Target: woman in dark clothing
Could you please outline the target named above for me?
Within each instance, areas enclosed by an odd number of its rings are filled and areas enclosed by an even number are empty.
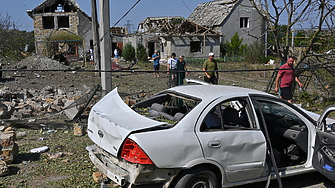
[[[183,81],[185,77],[185,73],[185,72],[183,72],[188,70],[187,67],[186,62],[184,60],[184,56],[182,56],[184,55],[180,56],[178,61],[177,64],[177,71],[181,71],[179,72],[178,73],[178,77],[177,75],[178,82],[177,80],[177,85],[183,85]],[[186,74],[188,74],[188,72],[186,72]]]

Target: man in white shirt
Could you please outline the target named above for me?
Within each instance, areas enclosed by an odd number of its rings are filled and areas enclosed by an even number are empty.
[[[171,71],[170,79],[171,87],[173,87],[177,85],[177,75],[176,73],[177,69],[177,65],[178,59],[176,59],[176,55],[177,54],[173,53],[172,52],[170,60],[169,58],[168,60],[167,73],[169,75]]]

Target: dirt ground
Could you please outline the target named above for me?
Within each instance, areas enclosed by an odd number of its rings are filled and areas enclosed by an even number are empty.
[[[92,173],[97,171],[89,160],[87,151],[85,150],[86,146],[93,144],[85,134],[82,136],[77,136],[73,134],[73,127],[75,122],[71,122],[63,115],[52,115],[42,118],[32,118],[19,121],[11,121],[3,120],[1,125],[10,126],[20,134],[16,139],[20,149],[19,157],[13,163],[9,165],[10,175],[4,177],[0,177],[0,187],[100,187],[100,184],[93,182]],[[100,77],[96,76],[94,72],[87,72],[84,70],[93,70],[93,65],[81,63],[83,62],[69,64],[71,71],[3,71],[3,77],[0,81],[0,88],[5,87],[10,87],[13,91],[25,88],[33,89],[39,91],[44,87],[48,86],[74,92],[79,90],[83,91],[88,87],[92,88],[101,83]],[[154,78],[152,72],[147,72],[138,65],[134,65],[133,71],[112,72],[112,87],[117,88],[121,98],[138,100],[156,93],[164,89],[168,88],[169,76],[164,73],[160,73],[160,78]],[[230,85],[236,85],[255,89],[264,90],[266,86],[268,78],[261,73],[257,73],[259,78],[253,78],[246,74],[221,73],[219,84]],[[283,179],[285,187],[334,187],[332,183],[318,173],[300,176],[296,179]],[[36,147],[49,146],[49,154],[63,153],[61,157],[53,159],[46,154],[36,154],[28,152]],[[2,69],[13,69],[18,68],[18,63],[6,62]],[[189,78],[202,80],[202,73],[192,72],[186,76]],[[244,186],[240,188],[255,187],[264,187],[263,183]],[[78,124],[84,127],[86,126],[85,115]],[[122,66],[126,67],[129,63],[121,62]],[[275,181],[270,187],[277,187]],[[198,69],[189,67],[190,70],[200,70]],[[161,70],[165,70],[165,66],[161,66]],[[152,68],[149,62],[147,67]]]

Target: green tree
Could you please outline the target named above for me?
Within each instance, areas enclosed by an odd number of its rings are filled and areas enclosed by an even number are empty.
[[[224,47],[227,52],[228,55],[242,55],[242,54],[245,50],[247,46],[247,44],[243,44],[242,46],[243,38],[240,38],[237,32],[236,31],[234,35],[231,39],[231,40],[226,42]]]
[[[7,57],[18,59],[24,58],[21,52],[30,52],[34,51],[34,34],[31,30],[31,32],[21,31],[17,29],[17,27],[16,23],[11,20],[11,16],[8,14],[4,14],[0,11],[0,58]]]
[[[147,59],[148,57],[146,51],[146,50],[143,44],[139,43],[138,42],[136,52],[136,56],[139,61],[145,62],[149,59]]]
[[[124,49],[122,53],[123,56],[126,61],[132,61],[135,57],[135,50],[133,46],[129,43],[127,43],[126,45],[125,43]]]

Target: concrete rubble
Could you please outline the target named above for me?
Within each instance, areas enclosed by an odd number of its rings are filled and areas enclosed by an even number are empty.
[[[0,120],[22,120],[26,119],[30,121],[36,118],[49,118],[51,114],[56,114],[61,111],[71,120],[78,118],[84,110],[83,107],[86,102],[80,104],[62,111],[63,109],[70,105],[73,106],[73,103],[84,95],[93,88],[83,85],[82,88],[75,88],[71,86],[70,90],[61,85],[55,86],[47,85],[38,90],[30,88],[24,89],[13,86],[6,86],[6,85],[0,88]],[[41,55],[33,55],[19,62],[12,68],[20,70],[21,69],[57,70],[55,69],[67,70],[71,68],[56,61]],[[130,106],[132,105],[141,99],[146,98],[153,94],[149,92],[144,92],[143,89],[140,93],[133,96],[129,96],[125,98],[125,103]],[[97,93],[92,100],[91,105],[101,97]],[[91,106],[87,106],[86,112],[90,111]],[[25,75],[27,73],[21,72]],[[19,75],[19,72],[15,75]],[[39,75],[37,72],[35,75]],[[37,79],[43,79],[42,77]]]
[[[59,112],[67,105],[64,104],[69,104],[75,100],[76,98],[80,98],[84,92],[80,90],[87,90],[91,89],[85,86],[81,89],[76,88],[72,88],[68,90],[59,85],[60,86],[46,86],[41,89],[37,90],[31,89],[12,89],[16,86],[11,87],[5,86],[0,89],[0,119],[19,120],[26,119],[34,117],[39,118],[45,117],[46,115],[50,115],[50,113]],[[14,68],[19,70],[22,69],[55,70],[69,70],[70,68],[62,64],[55,60],[53,60],[42,55],[35,55],[27,58],[17,63]],[[39,73],[35,73],[36,77],[38,78]]]
[[[7,87],[0,88],[0,119],[20,120],[26,118],[37,117],[39,118],[44,116],[49,113],[56,112],[60,112],[64,108],[66,103],[68,104],[74,101],[73,99],[80,97],[79,93],[77,91],[76,93],[72,92],[66,93],[65,91],[58,88],[54,88],[50,86],[46,86],[40,91],[33,90],[29,89],[24,89],[17,91],[13,92]]]

